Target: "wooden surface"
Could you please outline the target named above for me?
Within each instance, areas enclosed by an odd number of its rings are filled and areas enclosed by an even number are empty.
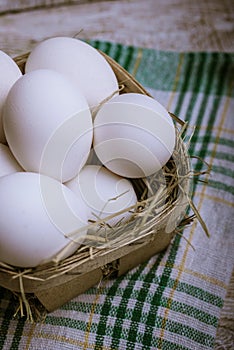
[[[166,50],[192,51],[196,50],[203,51],[211,50],[229,52],[234,50],[234,33],[233,26],[234,20],[232,0],[208,0],[204,1],[174,0],[124,0],[120,1],[101,1],[82,4],[41,9],[11,14],[0,15],[0,48],[13,56],[23,53],[32,48],[37,42],[49,37],[61,35],[73,36],[82,29],[81,37],[115,41],[127,44]]]
[[[103,1],[101,0],[12,0],[1,0],[0,3],[0,14],[13,13],[18,12],[22,12],[28,10],[36,9],[40,8],[57,7],[63,5],[70,5],[88,3],[100,1]]]
[[[31,50],[37,42],[49,37],[58,35],[73,36],[81,30],[80,37],[87,39],[97,39],[114,41],[130,45],[153,48],[161,50],[192,51],[217,51],[234,52],[234,0],[200,0],[196,1],[184,0],[157,0],[87,1],[45,0],[19,0],[15,1],[0,0],[0,49],[9,54],[13,57]],[[234,339],[234,316],[233,312],[234,300],[234,275],[233,275],[222,312],[216,340],[215,349],[220,350],[233,349]],[[28,8],[36,5],[36,6],[45,6],[31,12]],[[23,12],[8,13],[12,10],[20,10]],[[66,2],[71,4],[62,6]]]

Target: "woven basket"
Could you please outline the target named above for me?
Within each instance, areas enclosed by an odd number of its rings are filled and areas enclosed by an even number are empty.
[[[74,254],[70,257],[57,264],[52,263],[31,269],[24,269],[16,268],[0,263],[0,285],[18,294],[27,307],[27,300],[32,297],[40,301],[47,311],[52,311],[97,283],[104,277],[111,275],[117,276],[122,274],[142,262],[148,259],[153,255],[165,249],[170,243],[174,236],[183,225],[190,223],[190,219],[185,217],[185,212],[189,204],[190,178],[190,160],[187,154],[187,148],[181,137],[181,129],[184,123],[172,115],[176,124],[176,146],[172,156],[164,168],[160,176],[164,176],[166,186],[160,196],[159,175],[153,175],[146,181],[142,179],[132,181],[139,199],[138,213],[132,221],[112,229],[112,235],[125,238],[120,240],[113,239],[113,243],[100,248],[87,246],[83,246]],[[151,96],[133,77],[111,58],[101,52],[112,67],[120,85],[124,85],[121,93],[135,92]],[[28,54],[16,57],[15,61],[24,73],[24,67]]]

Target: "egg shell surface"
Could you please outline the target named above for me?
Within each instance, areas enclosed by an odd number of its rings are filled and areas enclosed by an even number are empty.
[[[130,181],[119,176],[111,172],[102,166],[96,165],[85,165],[79,174],[73,179],[65,184],[80,198],[82,197],[89,209],[88,219],[96,221],[106,218],[110,215],[115,214],[137,204],[137,197],[133,187]],[[133,212],[127,211],[118,215],[117,215],[112,218],[107,220],[108,224],[114,225],[118,222],[126,222],[131,216]]]
[[[3,121],[6,136],[10,149],[20,164],[26,171],[39,172],[64,182],[69,180],[75,176],[85,163],[88,157],[92,141],[93,132],[92,117],[86,100],[77,88],[62,74],[52,70],[41,69],[33,71],[22,76],[14,85],[10,91],[5,104]]]
[[[16,266],[25,267],[34,267],[43,263],[49,262],[55,255],[68,246],[68,248],[61,256],[61,260],[72,254],[79,246],[77,241],[64,237],[73,231],[86,226],[87,220],[87,209],[84,203],[78,198],[68,188],[52,178],[34,173],[22,172],[8,175],[0,178],[0,196],[1,200],[0,223],[0,261]],[[86,233],[85,228],[82,234]]]
[[[114,91],[118,90],[118,81],[111,67],[104,57],[94,48],[90,45],[78,39],[66,37],[55,37],[43,41],[37,45],[31,52],[27,60],[25,68],[26,72],[43,68],[52,69],[64,74],[76,84],[87,100],[90,107],[91,108],[98,106],[102,101],[110,96]]]
[[[0,144],[0,177],[16,172],[19,172],[24,171],[14,157],[8,146],[3,144]]]
[[[0,75],[1,79],[0,90],[0,143],[5,143],[6,141],[5,134],[4,132],[2,119],[3,111],[4,104],[9,91],[14,84],[22,75],[22,74],[19,68],[13,59],[4,52],[0,50]]]
[[[94,121],[94,139],[93,143],[94,149],[98,157],[105,166],[113,172],[121,176],[131,178],[139,178],[149,176],[155,173],[162,168],[170,158],[174,150],[176,137],[174,123],[165,108],[152,98],[143,94],[131,93],[127,93],[115,97],[103,105],[99,110]]]

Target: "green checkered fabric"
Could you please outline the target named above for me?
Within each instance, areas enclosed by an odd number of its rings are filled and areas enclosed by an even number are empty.
[[[233,266],[233,237],[234,155],[234,132],[233,63],[234,55],[225,53],[185,53],[165,52],[126,46],[107,42],[91,41],[92,45],[102,50],[112,57],[133,75],[160,102],[169,110],[196,128],[191,141],[190,154],[202,158],[213,167],[208,183],[197,180],[194,184],[194,201],[209,229],[212,238],[207,238],[199,223],[195,222],[183,231],[183,236],[177,235],[167,250],[153,257],[142,265],[138,266],[125,275],[116,279],[104,281],[99,287],[94,287],[48,315],[42,323],[29,324],[24,318],[14,317],[16,306],[14,296],[7,290],[0,288],[0,349],[28,349],[32,350],[47,349],[124,350],[156,349],[171,350],[204,350],[213,349],[215,336],[220,314]],[[205,165],[195,157],[192,161],[194,170],[199,173]],[[206,174],[202,179],[207,180]]]

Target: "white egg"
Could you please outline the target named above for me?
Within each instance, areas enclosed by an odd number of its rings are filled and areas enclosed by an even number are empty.
[[[22,168],[19,164],[14,157],[8,146],[3,144],[0,144],[0,177],[16,172],[20,172],[24,170]]]
[[[88,216],[89,220],[94,221],[108,217],[110,215],[116,214],[122,210],[126,211],[106,221],[108,224],[113,225],[119,222],[126,222],[131,216],[134,208],[128,211],[126,210],[130,207],[136,205],[137,199],[134,189],[130,181],[110,172],[109,170],[101,166],[95,165],[88,165],[83,167],[83,168],[76,178],[73,179],[66,184],[79,198],[82,197],[90,211]]]
[[[52,69],[65,74],[77,84],[80,90],[86,98],[90,107],[92,108],[97,106],[105,99],[112,95],[118,88],[118,81],[110,65],[98,51],[90,45],[78,39],[66,37],[56,37],[45,40],[37,45],[30,54],[27,60],[25,70],[28,72],[37,69],[45,68]]]
[[[68,188],[52,178],[34,173],[21,172],[8,175],[0,178],[0,196],[1,200],[0,223],[0,261],[16,266],[25,267],[34,267],[40,264],[48,262],[54,258],[59,252],[61,255],[61,260],[72,254],[79,247],[78,240],[79,236],[87,234],[85,230],[76,237],[76,242],[65,237],[72,232],[85,226],[87,222],[87,209],[84,203],[78,198]],[[66,247],[63,253],[60,252]]]
[[[0,51],[0,75],[1,79],[0,88],[0,142],[5,144],[6,140],[3,128],[2,119],[3,109],[6,98],[8,93],[10,89],[14,84],[22,75],[22,74],[19,68],[12,58],[2,51]]]
[[[158,171],[170,158],[174,149],[175,143],[175,127],[172,119],[164,107],[151,97],[145,95],[134,93],[127,93],[115,97],[111,100],[103,105],[98,112],[94,121],[94,142],[93,140],[94,149],[98,157],[105,166],[113,172],[123,177],[136,178],[149,176]]]
[[[23,168],[27,171],[38,172],[50,176],[63,182],[67,181],[74,177],[86,162],[92,142],[93,128],[91,114],[86,100],[77,88],[64,76],[60,73],[50,70],[43,69],[28,73],[21,77],[14,85],[9,93],[5,104],[3,120],[6,137],[10,148],[15,157]]]

